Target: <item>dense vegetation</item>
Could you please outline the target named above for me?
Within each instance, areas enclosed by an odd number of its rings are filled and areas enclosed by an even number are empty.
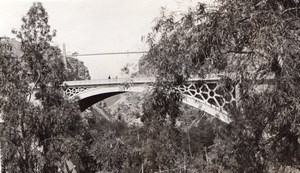
[[[70,103],[62,96],[60,86],[65,79],[64,65],[61,59],[61,54],[59,48],[50,45],[52,39],[55,35],[55,32],[51,32],[48,23],[48,15],[41,3],[34,3],[28,12],[26,16],[22,18],[23,23],[19,31],[15,30],[13,32],[21,42],[21,49],[23,53],[22,57],[17,57],[6,48],[10,46],[5,41],[1,42],[1,55],[0,64],[2,85],[0,89],[1,101],[1,110],[3,123],[2,134],[3,146],[2,153],[2,170],[9,172],[56,172],[64,167],[66,160],[80,149],[80,143],[83,126],[78,109],[76,104]],[[38,91],[34,90],[39,87]]]
[[[220,0],[218,8],[208,10],[204,4],[199,3],[195,10],[191,10],[182,16],[167,15],[163,13],[154,27],[153,33],[149,34],[148,41],[150,48],[149,55],[151,63],[157,71],[158,79],[157,88],[168,88],[182,83],[193,75],[202,76],[208,73],[224,73],[224,86],[237,85],[239,86],[237,103],[228,108],[233,122],[220,130],[215,141],[214,150],[218,153],[214,161],[218,163],[216,169],[223,169],[232,172],[266,172],[275,167],[299,165],[299,137],[300,133],[299,124],[299,62],[299,2],[295,0],[275,1],[245,0]],[[149,102],[155,107],[161,107],[156,100],[163,104],[163,108],[158,109],[157,117],[163,117],[167,114],[174,118],[178,118],[178,99],[174,98],[174,94],[163,89],[154,92],[153,98]],[[144,110],[150,113],[151,109]],[[159,96],[165,95],[164,99]]]
[[[129,126],[121,121],[110,122],[95,116],[80,114],[76,104],[68,101],[62,96],[61,84],[68,77],[75,77],[66,72],[62,62],[60,49],[50,44],[56,32],[51,32],[47,13],[41,3],[34,3],[24,18],[20,31],[13,31],[21,42],[22,56],[17,58],[11,51],[9,43],[0,42],[0,64],[1,76],[0,101],[3,124],[1,132],[3,169],[8,172],[60,172],[71,169],[66,161],[72,161],[76,166],[77,172],[95,172],[99,171],[118,172],[155,172],[162,171],[177,172],[181,171],[196,172],[269,172],[280,167],[296,167],[300,162],[300,127],[299,88],[300,64],[298,51],[300,47],[299,2],[294,0],[218,0],[218,8],[210,9],[200,3],[188,12],[180,15],[162,13],[147,40],[151,49],[147,56],[147,63],[158,77],[152,92],[145,95],[142,108],[142,126]],[[239,86],[237,102],[228,107],[232,123],[226,124],[210,117],[202,112],[185,106],[181,104],[181,95],[172,88],[182,84],[192,76],[203,76],[209,73],[222,73],[225,79],[220,81],[226,93],[226,86]],[[128,110],[127,114],[137,114]],[[177,121],[184,122],[180,127]]]

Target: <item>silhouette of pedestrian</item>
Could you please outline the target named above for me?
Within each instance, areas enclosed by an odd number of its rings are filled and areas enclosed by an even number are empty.
[[[109,74],[108,79],[111,79],[111,76]]]

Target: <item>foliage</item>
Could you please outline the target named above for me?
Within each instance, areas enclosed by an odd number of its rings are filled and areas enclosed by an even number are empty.
[[[299,2],[295,0],[282,1],[254,0],[247,1],[243,0],[219,0],[217,8],[213,9],[207,8],[205,4],[199,3],[196,8],[179,16],[173,14],[167,15],[164,11],[153,28],[153,32],[148,35],[148,41],[150,48],[148,58],[156,73],[158,82],[155,86],[155,90],[150,97],[145,109],[145,116],[148,122],[156,120],[165,119],[166,115],[176,118],[180,115],[178,101],[181,97],[176,97],[176,93],[170,94],[172,87],[184,83],[190,76],[198,76],[202,77],[209,73],[220,73],[231,79],[220,81],[226,84],[238,84],[240,89],[236,91],[239,95],[237,103],[228,109],[233,122],[221,130],[218,136],[219,142],[214,146],[218,155],[217,159],[223,168],[235,172],[267,172],[272,165],[292,166],[299,163],[299,137],[300,133],[299,124],[299,68]]]
[[[51,41],[55,34],[50,32],[50,25],[48,25],[48,15],[41,3],[33,3],[26,16],[22,18],[23,23],[19,31],[13,31],[21,41],[22,57],[15,57],[12,52],[1,49],[1,73],[4,77],[0,91],[1,97],[3,128],[2,136],[4,141],[3,158],[3,170],[10,172],[57,172],[62,169],[66,161],[81,148],[81,137],[83,126],[79,112],[76,105],[65,100],[62,93],[61,85],[65,78],[64,66],[61,60],[61,54],[59,48],[51,46]]]
[[[87,120],[89,124],[88,129],[84,135],[85,145],[79,154],[79,163],[77,168],[79,172],[92,172],[101,171],[120,172],[124,172],[131,171],[137,169],[141,159],[139,153],[138,148],[139,144],[136,140],[136,132],[134,129],[130,129],[124,122],[110,122],[105,119],[99,119],[94,115]]]
[[[129,126],[125,122],[117,120],[115,121],[108,121],[95,115],[93,115],[88,118],[88,127],[83,137],[85,143],[78,156],[76,166],[78,172],[95,172],[99,171],[122,172],[138,172],[142,170],[145,172],[151,172],[175,169],[183,169],[185,167],[196,172],[202,171],[206,169],[204,165],[206,161],[203,159],[205,155],[203,151],[205,147],[209,147],[213,142],[215,131],[213,126],[204,118],[202,120],[198,125],[191,127],[190,131],[188,132],[184,130],[185,128],[174,127],[170,122],[166,123],[156,123],[161,126],[150,127],[152,126]],[[131,113],[130,110],[121,110],[127,115]]]

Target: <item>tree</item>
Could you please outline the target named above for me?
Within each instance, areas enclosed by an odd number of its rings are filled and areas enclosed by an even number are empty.
[[[158,95],[156,91],[151,95],[155,98],[150,100],[151,104],[157,105],[157,109],[145,109],[145,115],[152,114],[151,110],[158,110],[159,116],[147,116],[156,119],[167,114],[176,118],[178,115],[177,111],[173,114],[172,110],[176,110],[177,106],[167,107],[159,102],[163,98],[167,99],[162,103],[175,104],[180,97],[174,100],[171,94],[165,97],[164,93],[168,92],[175,86],[181,84],[191,76],[203,76],[209,73],[224,73],[224,80],[220,81],[225,86],[238,84],[240,89],[236,91],[240,94],[236,103],[227,108],[233,121],[217,135],[220,141],[215,146],[220,153],[218,158],[223,167],[234,172],[267,172],[269,168],[276,165],[292,166],[300,162],[299,151],[299,137],[300,133],[299,124],[300,117],[299,100],[299,51],[299,2],[295,0],[278,0],[274,1],[262,0],[218,0],[218,8],[210,9],[204,4],[199,3],[196,8],[180,16],[162,14],[153,28],[153,32],[147,37],[150,48],[148,55],[150,62],[155,69],[158,77],[158,83],[167,83],[167,87],[156,85],[156,90],[160,90]],[[234,162],[227,162],[225,158],[231,158]]]
[[[83,126],[77,105],[68,101],[63,97],[61,84],[65,79],[66,75],[59,48],[51,46],[51,40],[55,35],[55,31],[51,33],[48,23],[48,15],[41,3],[37,2],[31,7],[26,16],[22,18],[23,23],[19,31],[13,31],[21,41],[21,48],[24,54],[20,57],[15,57],[11,52],[1,51],[1,73],[4,77],[3,86],[0,90],[2,110],[2,118],[4,122],[3,132],[2,136],[4,140],[3,161],[3,166],[6,171],[29,172],[57,172],[63,169],[66,160],[70,159],[70,155],[76,155],[77,150],[79,150],[81,145],[81,137]]]

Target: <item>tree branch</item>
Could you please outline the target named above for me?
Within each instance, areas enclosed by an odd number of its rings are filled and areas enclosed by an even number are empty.
[[[300,7],[292,7],[294,8],[289,8],[283,11],[281,14],[282,15],[288,12],[293,10],[297,10],[300,9]]]
[[[257,52],[251,51],[236,51],[230,50],[223,53],[224,54],[232,53],[241,54],[254,54]]]

